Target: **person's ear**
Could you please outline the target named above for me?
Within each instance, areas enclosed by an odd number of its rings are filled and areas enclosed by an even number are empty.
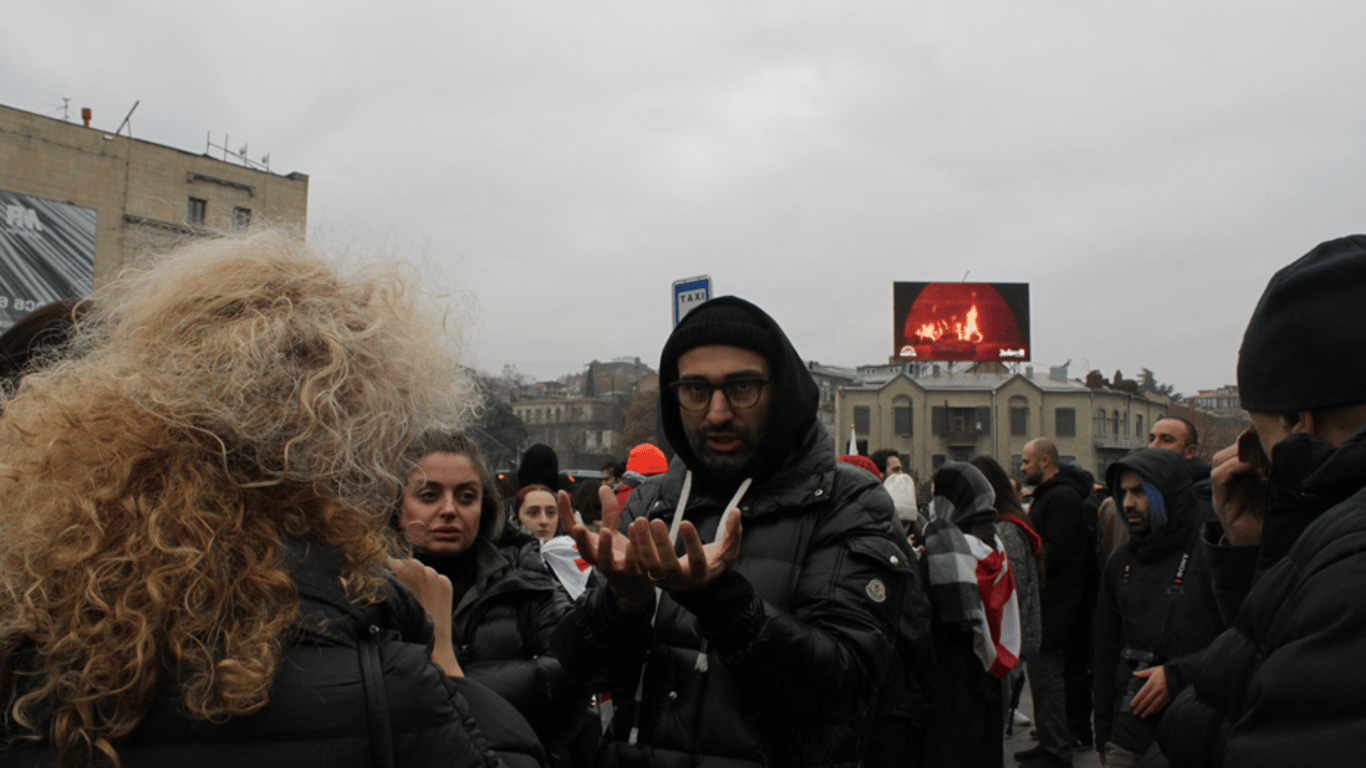
[[[1313,411],[1309,410],[1303,410],[1298,412],[1298,421],[1292,424],[1285,414],[1280,417],[1287,432],[1294,433],[1303,433],[1318,434],[1316,430],[1316,419]]]

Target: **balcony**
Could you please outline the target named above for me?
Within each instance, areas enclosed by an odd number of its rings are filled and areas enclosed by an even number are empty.
[[[976,428],[966,428],[962,429],[950,429],[946,436],[946,444],[950,447],[968,447],[975,446],[980,435],[984,434],[984,430],[980,430]]]

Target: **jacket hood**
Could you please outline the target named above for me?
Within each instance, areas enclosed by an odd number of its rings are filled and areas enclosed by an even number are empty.
[[[995,532],[994,525],[998,514],[994,506],[995,494],[989,482],[977,467],[964,462],[947,462],[937,470],[933,478],[934,496],[931,503],[930,520],[947,520],[959,528],[963,533],[976,536],[989,546],[993,546]]]
[[[1115,501],[1115,510],[1128,527],[1123,512],[1123,496],[1120,486],[1120,476],[1124,470],[1132,470],[1145,482],[1153,486],[1161,493],[1167,519],[1163,526],[1152,525],[1146,534],[1132,537],[1137,549],[1155,546],[1165,551],[1164,541],[1184,541],[1186,533],[1201,523],[1187,460],[1175,452],[1159,448],[1146,448],[1137,451],[1110,465],[1106,472],[1107,484]]]
[[[1035,490],[1036,497],[1042,492],[1055,485],[1062,485],[1072,488],[1084,501],[1093,491],[1091,476],[1074,463],[1060,464],[1057,473],[1050,479],[1040,484]]]
[[[767,479],[785,463],[798,441],[816,421],[819,398],[819,390],[796,350],[777,323],[757,306],[735,296],[724,296],[704,303],[689,313],[677,326],[666,343],[660,361],[660,400],[663,431],[679,458],[704,482],[724,484],[739,481],[739,477],[718,477],[703,466],[694,452],[683,427],[679,404],[672,384],[679,379],[678,359],[690,349],[707,344],[724,344],[745,348],[763,355],[770,367],[770,403],[765,435],[757,447],[755,459],[739,473],[760,482]]]

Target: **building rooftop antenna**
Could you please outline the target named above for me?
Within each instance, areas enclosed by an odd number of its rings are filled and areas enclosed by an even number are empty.
[[[237,152],[229,149],[229,136],[225,133],[222,145],[216,145],[212,143],[212,135],[210,131],[206,136],[206,148],[204,154],[210,157],[210,150],[222,151],[222,157],[223,161],[235,160],[243,166],[257,170],[270,171],[270,154],[267,153],[261,157],[260,161],[254,161],[248,157],[248,144],[244,143]]]
[[[67,97],[61,97],[63,104],[59,107],[54,108],[53,112],[59,111],[63,113],[63,122],[70,122],[69,117],[69,105],[70,99]]]
[[[128,137],[132,139],[130,119],[133,113],[140,104],[140,100],[137,100],[124,119],[114,134],[118,136],[126,125],[128,128]]]

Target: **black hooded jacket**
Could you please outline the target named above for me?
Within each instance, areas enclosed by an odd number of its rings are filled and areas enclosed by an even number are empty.
[[[1292,434],[1273,449],[1271,480],[1260,547],[1220,547],[1218,526],[1208,526],[1204,537],[1226,615],[1237,616],[1231,627],[1212,642],[1191,686],[1175,699],[1159,730],[1158,749],[1149,752],[1144,765],[1217,766],[1350,765],[1361,759],[1366,736],[1366,667],[1361,660],[1366,626],[1366,482],[1366,429],[1363,425],[1336,448],[1313,434]]]
[[[591,689],[612,691],[616,714],[605,736],[600,764],[642,766],[857,765],[862,758],[879,688],[892,664],[903,591],[918,584],[889,495],[870,473],[835,461],[831,438],[816,420],[817,389],[795,351],[772,319],[746,302],[728,296],[705,304],[685,317],[666,346],[661,365],[663,427],[678,455],[665,474],[649,478],[631,494],[621,518],[621,531],[638,517],[672,521],[691,471],[691,488],[682,510],[705,542],[713,540],[727,501],[741,479],[717,477],[702,468],[686,439],[671,382],[678,378],[677,356],[700,344],[728,343],[762,352],[771,365],[769,429],[746,473],[754,483],[740,502],[743,531],[739,558],[717,579],[696,591],[659,593],[657,613],[621,614],[608,587],[592,587],[555,633],[557,655],[573,675],[592,677]],[[640,706],[632,704],[637,685],[644,686]]]
[[[1080,470],[1071,464],[1063,464],[1054,476],[1036,487],[1028,514],[1033,526],[1043,539],[1045,560],[1045,581],[1040,591],[1040,599],[1044,647],[1057,647],[1079,630],[1084,631],[1095,574],[1094,530],[1084,515],[1083,500],[1092,492]]]
[[[483,538],[477,539],[469,556],[476,559],[475,583],[466,593],[457,596],[453,611],[453,638],[458,659],[467,677],[482,683],[515,707],[532,725],[548,750],[563,746],[573,735],[589,702],[586,691],[566,674],[550,649],[550,636],[571,606],[570,598],[541,564],[540,570],[519,567],[508,559],[509,551],[501,551]],[[418,559],[445,575],[450,575],[450,559],[418,553]]]
[[[1132,752],[1143,753],[1154,740],[1163,712],[1144,718],[1137,717],[1127,704],[1143,681],[1131,674],[1139,667],[1139,658],[1123,658],[1149,652],[1154,658],[1141,662],[1146,666],[1165,666],[1166,680],[1173,696],[1188,684],[1199,654],[1224,628],[1218,614],[1199,537],[1201,515],[1185,460],[1177,453],[1154,447],[1133,453],[1107,468],[1107,481],[1122,521],[1124,496],[1119,483],[1124,470],[1130,470],[1158,490],[1164,502],[1166,521],[1150,518],[1150,530],[1132,537],[1111,555],[1101,576],[1095,621],[1094,690],[1096,745],[1112,742]]]

